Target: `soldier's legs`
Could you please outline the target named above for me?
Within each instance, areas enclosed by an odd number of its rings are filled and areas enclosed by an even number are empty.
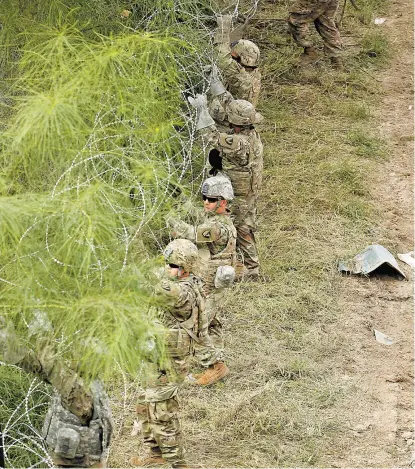
[[[325,54],[329,57],[337,57],[341,54],[342,48],[342,43],[339,31],[334,20],[338,4],[338,0],[333,0],[330,4],[327,10],[314,21],[317,30],[324,42],[324,48]]]
[[[254,271],[258,271],[260,266],[259,261],[254,232],[254,229],[248,225],[243,224],[237,226],[237,243],[236,241],[237,248],[240,252],[243,258],[243,262],[247,269]]]
[[[153,453],[161,453],[162,457],[173,465],[184,464],[184,453],[181,427],[179,419],[179,407],[176,396],[163,401],[149,403],[149,408],[150,422],[152,437],[148,444]],[[153,447],[154,441],[158,447]]]
[[[151,455],[162,456],[161,451],[154,435],[152,429],[150,414],[150,404],[143,402],[138,404],[137,403],[136,412],[137,410],[137,415],[142,425],[142,429],[141,430],[143,437],[145,447],[149,450]]]
[[[143,432],[144,444],[150,452],[150,459],[161,460],[160,456],[174,467],[184,464],[184,453],[181,428],[179,418],[179,408],[177,400],[178,390],[189,370],[189,361],[192,342],[188,334],[181,330],[171,329],[167,339],[167,349],[171,359],[171,369],[164,371],[159,370],[158,374],[152,378],[137,408],[137,412],[143,426]],[[145,460],[133,458],[136,465],[142,464]]]
[[[255,235],[254,235],[256,224],[256,197],[253,193],[249,195],[237,197],[231,208],[234,218],[234,222],[237,232],[237,237],[236,244],[238,253],[242,258],[244,266],[250,271],[255,272],[259,272],[259,259],[256,246]]]
[[[223,329],[221,320],[222,310],[222,303],[224,296],[224,290],[222,289],[213,292],[206,300],[206,308],[208,311],[210,321],[209,322],[209,335],[211,338],[212,343],[216,349],[220,351],[220,354],[223,359],[224,342]]]
[[[308,35],[309,31],[309,24],[312,23],[324,12],[325,8],[318,2],[311,1],[300,2],[292,7],[289,12],[289,15],[287,20],[290,32],[294,40],[297,44],[305,49],[315,47]]]
[[[211,353],[204,356],[208,359],[200,363],[204,366],[208,365],[208,369],[201,374],[193,375],[196,380],[197,384],[205,386],[210,385],[215,383],[224,377],[230,372],[224,361],[223,353],[224,347],[222,324],[219,318],[221,311],[221,304],[224,294],[224,289],[219,289],[207,295],[205,310],[209,319],[208,330],[208,335],[211,348]]]
[[[309,30],[309,23],[313,21],[312,19],[308,19],[307,15],[303,15],[298,13],[290,13],[288,19],[288,24],[289,30],[293,39],[298,46],[305,48],[310,48],[314,46],[313,43],[308,36]]]
[[[214,308],[213,294],[211,293],[206,299],[205,304],[205,308],[200,319],[199,342],[195,342],[194,345],[195,356],[200,364],[201,365],[206,368],[223,359],[221,349],[216,347],[211,337],[210,328],[211,319]]]

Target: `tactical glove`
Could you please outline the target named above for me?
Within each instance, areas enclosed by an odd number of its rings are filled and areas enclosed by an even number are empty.
[[[197,118],[196,131],[210,126],[215,124],[213,119],[208,112],[206,95],[197,94],[195,98],[191,97],[188,98],[190,105],[196,109],[197,113]]]
[[[217,27],[214,38],[214,44],[230,44],[230,34],[232,26],[232,16],[230,15],[217,16]]]
[[[219,76],[219,72],[217,67],[213,64],[212,69],[209,78],[210,87],[210,91],[213,96],[217,96],[221,95],[226,92],[226,90]]]

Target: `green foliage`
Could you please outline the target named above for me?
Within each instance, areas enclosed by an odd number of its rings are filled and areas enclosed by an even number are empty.
[[[377,60],[384,61],[389,57],[390,53],[389,49],[390,47],[388,40],[383,32],[376,31],[368,31],[364,36],[361,43],[364,53],[374,53]]]
[[[115,1],[29,2],[8,0],[7,6],[12,12],[11,17],[0,16],[2,40],[1,59],[5,65],[4,94],[7,104],[0,116],[3,133],[0,140],[0,246],[1,252],[0,287],[2,299],[1,314],[14,324],[24,344],[35,349],[48,340],[55,342],[63,358],[79,362],[79,371],[88,378],[113,376],[116,361],[124,371],[134,374],[143,360],[161,358],[163,351],[163,334],[156,320],[159,301],[155,293],[159,246],[154,241],[153,230],[164,230],[163,216],[173,207],[172,194],[186,182],[184,174],[191,173],[192,161],[189,155],[193,137],[183,92],[203,88],[202,68],[210,59],[199,54],[196,47],[205,33],[199,21],[201,3],[184,2],[173,9],[168,1],[127,4]],[[40,334],[31,333],[38,313],[46,314],[53,328]],[[127,7],[133,13],[125,19],[121,14]]]
[[[37,434],[41,431],[45,413],[49,400],[48,389],[45,384],[38,381],[15,367],[0,365],[0,420],[5,446],[6,467],[31,467],[47,454],[41,445],[36,444]]]
[[[359,0],[358,5],[358,11],[350,5],[348,7],[348,14],[356,18],[365,25],[370,25],[372,22],[376,14],[381,14],[386,12],[388,5],[388,0]]]

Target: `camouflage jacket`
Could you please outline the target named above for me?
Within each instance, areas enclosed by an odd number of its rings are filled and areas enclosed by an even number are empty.
[[[262,184],[263,160],[263,146],[259,135],[254,128],[243,131],[237,134],[232,130],[226,133],[219,132],[215,124],[200,130],[203,140],[208,144],[212,145],[220,151],[222,158],[222,171],[230,178],[234,190],[235,196],[245,196],[258,194]]]
[[[249,101],[256,107],[258,103],[259,96],[261,85],[261,74],[259,69],[247,70],[240,64],[232,58],[230,44],[218,44],[218,65],[224,79],[224,84],[228,91],[233,95],[235,99],[243,99]]]
[[[196,243],[199,250],[199,260],[194,272],[204,281],[204,292],[208,294],[215,289],[214,283],[216,272],[218,267],[224,265],[230,265],[235,268],[236,260],[236,229],[230,216],[230,211],[223,214],[217,214],[214,212],[208,212],[204,213],[199,224],[194,226],[179,220],[174,223],[175,237],[185,238]]]
[[[202,292],[202,287],[200,279],[192,274],[190,276],[176,279],[164,279],[161,283],[158,291],[167,301],[166,306],[161,314],[162,323],[166,328],[173,329],[182,328],[186,330],[193,339],[196,339],[198,333],[200,312],[204,307],[204,296]]]

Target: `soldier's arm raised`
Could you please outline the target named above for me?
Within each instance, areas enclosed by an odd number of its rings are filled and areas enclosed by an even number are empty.
[[[83,424],[87,424],[91,418],[93,413],[93,398],[83,381],[74,370],[70,369],[56,352],[52,346],[46,343],[41,349],[41,352],[37,354],[32,350],[21,344],[12,326],[8,325],[0,328],[0,356],[4,362],[18,366],[24,370],[34,374],[53,386],[60,394],[63,407],[73,414],[77,416]]]
[[[196,234],[194,226],[185,222],[181,220],[171,217],[166,220],[167,224],[170,229],[172,237],[177,238],[182,238],[187,239],[193,242],[196,240]]]
[[[215,31],[214,44],[221,46],[227,46],[229,52],[230,50],[230,35],[232,27],[232,15],[218,15],[217,18],[217,27]]]

